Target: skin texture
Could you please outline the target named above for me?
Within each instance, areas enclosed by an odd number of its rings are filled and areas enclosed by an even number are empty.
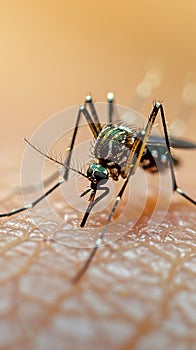
[[[89,249],[81,249],[63,245],[50,237],[56,229],[56,222],[47,216],[47,210],[42,204],[28,213],[1,220],[1,243],[0,272],[1,294],[0,311],[1,315],[0,326],[3,331],[0,338],[0,347],[6,349],[54,349],[74,348],[79,349],[99,349],[103,348],[116,349],[165,349],[166,347],[174,349],[194,349],[195,343],[195,242],[195,208],[177,195],[166,216],[157,227],[156,223],[162,215],[161,209],[157,212],[155,220],[148,226],[153,209],[154,198],[152,193],[141,217],[134,227],[128,217],[124,217],[124,227],[128,230],[123,236],[112,244],[100,248],[90,267],[78,284],[73,286],[71,280],[89,254]],[[67,224],[81,220],[81,215],[61,202],[63,212],[67,214]],[[19,206],[20,196],[18,194],[7,197],[1,210]],[[87,225],[84,240],[95,241],[97,237]],[[33,224],[33,217],[39,218],[39,225]],[[53,197],[53,205],[59,205],[59,201]],[[81,242],[80,227],[78,231]]]
[[[134,205],[123,219],[126,234],[112,244],[105,246],[99,250],[83,279],[75,286],[71,283],[71,279],[88,256],[89,250],[70,247],[49,238],[57,228],[55,222],[48,214],[43,203],[33,210],[11,218],[0,220],[0,349],[58,350],[65,349],[116,349],[157,350],[195,350],[196,309],[195,208],[176,194],[166,217],[162,218],[162,209],[158,210],[153,222],[149,225],[156,197],[153,177],[149,189],[149,198],[142,216],[136,226],[132,228],[132,215],[138,212],[140,197],[134,196]],[[43,1],[9,0],[1,4],[0,19],[0,46],[1,54],[0,77],[0,123],[1,127],[0,146],[0,212],[19,207],[22,203],[21,196],[13,191],[20,183],[20,166],[24,149],[23,136],[30,138],[35,129],[50,116],[68,106],[79,105],[86,94],[92,93],[97,101],[105,101],[105,94],[110,90],[114,91],[117,103],[134,108],[146,116],[150,111],[153,99],[163,100],[168,124],[180,117],[183,127],[179,133],[195,141],[196,120],[195,115],[195,71],[196,53],[195,18],[196,4],[191,0],[158,1],[154,0],[133,2],[125,0],[118,2],[101,0],[92,2],[88,0],[72,1],[57,0]],[[177,151],[182,163],[177,170],[179,185],[195,199],[196,195],[195,178],[196,169],[195,152]],[[65,201],[55,196],[50,198],[52,207],[58,208],[65,220],[65,225],[80,222],[82,215],[67,207]],[[96,239],[90,221],[85,232],[78,228],[70,241],[94,243]],[[39,228],[33,224],[32,218],[39,220]],[[139,194],[143,193],[143,186],[138,182]],[[102,217],[97,215],[96,220],[102,223]],[[164,195],[169,189],[168,185],[164,190]]]

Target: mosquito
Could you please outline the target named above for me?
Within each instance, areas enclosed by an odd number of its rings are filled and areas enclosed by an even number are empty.
[[[145,170],[154,173],[169,168],[171,175],[173,191],[177,193],[196,206],[196,201],[189,196],[178,186],[174,170],[174,166],[178,163],[171,153],[171,148],[196,149],[196,143],[176,138],[169,138],[164,110],[162,102],[158,101],[153,102],[153,108],[147,120],[146,126],[141,130],[137,130],[129,126],[114,122],[114,97],[113,93],[108,93],[107,97],[108,107],[108,121],[106,125],[102,126],[91,95],[86,96],[85,103],[79,108],[72,138],[65,161],[61,162],[44,153],[29,141],[25,139],[28,144],[45,157],[55,162],[64,167],[64,173],[57,183],[34,201],[20,208],[4,213],[0,214],[0,217],[8,217],[34,207],[63,183],[68,180],[70,171],[73,171],[87,179],[90,183],[89,188],[82,193],[80,197],[87,195],[90,191],[89,203],[79,226],[84,227],[91,212],[93,207],[102,196],[96,197],[98,190],[101,190],[100,184],[106,183],[110,178],[117,182],[121,177],[124,181],[115,198],[112,208],[104,225],[87,259],[72,280],[74,284],[79,281],[88,268],[99,247],[102,245],[108,226],[112,220],[121,199],[126,189],[130,179],[135,173],[139,165]],[[71,166],[72,153],[73,151],[82,116],[86,120],[94,139],[94,147],[93,151],[95,160],[88,168],[86,174],[72,167]],[[163,138],[151,135],[158,113],[160,114],[163,131]]]

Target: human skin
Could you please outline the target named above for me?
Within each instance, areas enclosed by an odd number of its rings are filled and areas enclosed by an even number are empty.
[[[74,248],[60,244],[48,238],[54,231],[54,225],[48,217],[43,203],[32,210],[14,217],[0,220],[0,239],[1,245],[0,268],[0,348],[5,349],[100,349],[162,349],[187,350],[195,348],[195,305],[195,208],[176,194],[166,217],[162,218],[162,211],[157,212],[156,220],[163,219],[155,228],[155,221],[150,228],[147,224],[151,216],[155,198],[150,192],[150,199],[138,224],[133,228],[131,220],[133,211],[137,211],[137,197],[134,206],[123,220],[128,232],[112,244],[99,249],[90,267],[77,285],[72,285],[71,280],[89,254],[89,250]],[[19,184],[20,164],[22,156],[22,136],[28,137],[47,117],[64,108],[81,103],[85,94],[91,92],[97,101],[103,101],[108,90],[115,92],[117,102],[123,105],[132,106],[147,116],[153,99],[160,98],[164,103],[168,123],[181,116],[181,107],[184,103],[183,94],[185,85],[195,81],[196,44],[195,39],[195,1],[144,1],[140,2],[88,1],[71,2],[65,1],[19,1],[4,2],[1,7],[1,58],[0,113],[1,123],[0,156],[1,160],[0,201],[1,212],[18,207],[23,203],[19,194],[13,195],[12,189]],[[195,180],[195,151],[177,152],[183,164],[176,170],[179,185],[195,199],[196,195]],[[154,63],[162,77],[151,93],[144,96],[143,105],[135,103],[135,95]],[[186,117],[184,135],[194,140],[196,127],[195,118],[195,97],[191,97],[188,110],[182,112],[182,116]],[[84,240],[95,242],[96,238],[91,231],[88,223]],[[77,219],[78,213],[73,210],[66,217],[71,222]],[[41,221],[39,228],[32,223],[32,215]],[[62,211],[66,215],[69,208],[62,202]],[[54,209],[59,203],[54,198],[51,203]],[[82,233],[79,226],[74,239]],[[166,186],[165,193],[170,189]]]
[[[195,332],[196,321],[195,316],[195,291],[196,287],[195,278],[195,207],[176,194],[173,202],[164,218],[161,209],[157,211],[156,217],[149,227],[148,223],[152,214],[154,197],[150,198],[138,222],[133,227],[130,219],[126,216],[123,223],[127,229],[125,234],[113,243],[100,248],[86,273],[76,285],[71,280],[88,256],[89,249],[66,246],[50,238],[55,228],[55,224],[47,214],[47,209],[40,203],[37,208],[22,214],[1,220],[0,237],[1,241],[0,274],[1,289],[0,310],[0,327],[1,331],[0,347],[4,349],[93,349],[165,349],[166,347],[174,349],[194,349],[196,339]],[[180,181],[185,191],[195,197],[194,180],[191,175],[195,169],[190,151],[185,162],[186,173],[181,169]],[[10,194],[1,204],[1,211],[15,208],[20,205],[20,196]],[[68,209],[65,202],[63,210],[68,212],[67,222],[82,218],[74,209]],[[97,237],[87,225],[86,234],[89,240],[95,241]],[[4,194],[9,192],[9,184],[4,176]],[[39,219],[39,225],[34,225],[31,214]],[[53,206],[58,205],[58,199],[54,199]],[[77,234],[81,234],[78,227]]]

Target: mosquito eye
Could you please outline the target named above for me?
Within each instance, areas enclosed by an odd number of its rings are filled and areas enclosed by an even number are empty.
[[[106,180],[108,179],[108,174],[98,171],[95,171],[94,176],[97,181]]]
[[[87,177],[91,178],[89,177],[91,177],[93,173],[93,170],[90,166],[87,171]]]
[[[107,180],[109,176],[108,170],[102,166],[98,164],[91,164],[87,171],[87,176],[92,180],[90,181],[96,180],[98,182],[102,180]]]

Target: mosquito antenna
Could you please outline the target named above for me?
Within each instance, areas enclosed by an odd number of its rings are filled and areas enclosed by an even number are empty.
[[[51,161],[55,162],[55,163],[60,165],[67,169],[67,168],[86,178],[88,178],[87,175],[86,175],[82,172],[65,164],[61,162],[49,155],[48,155],[42,151],[38,148],[25,138],[24,137],[24,141],[28,144],[36,151]]]
[[[39,149],[39,148],[34,145],[29,141],[25,138],[24,137],[24,141],[28,144],[36,151],[42,155],[46,158],[64,167],[64,164],[58,160],[54,158],[53,157],[48,155]]]

